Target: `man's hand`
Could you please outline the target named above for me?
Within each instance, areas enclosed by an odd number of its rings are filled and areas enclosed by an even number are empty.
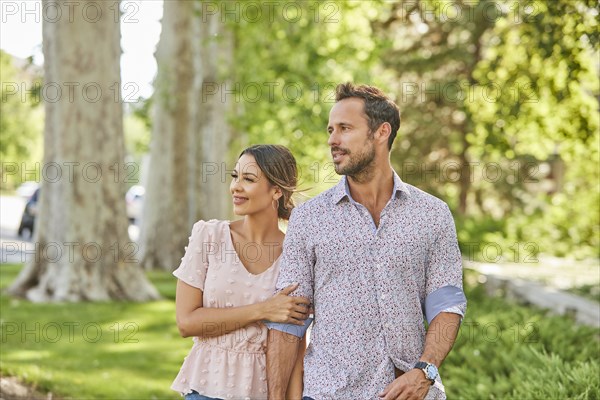
[[[420,400],[424,399],[432,385],[430,381],[425,376],[422,370],[412,369],[399,377],[389,384],[378,396],[383,400]]]

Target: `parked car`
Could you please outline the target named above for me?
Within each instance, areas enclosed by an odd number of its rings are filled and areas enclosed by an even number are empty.
[[[16,190],[17,195],[26,199],[29,199],[40,185],[37,182],[33,181],[26,181],[21,184]]]
[[[37,213],[39,196],[40,192],[39,186],[33,193],[27,202],[25,207],[23,213],[19,227],[17,232],[19,236],[23,236],[23,232],[28,229],[30,237],[32,237],[34,230],[35,220]]]
[[[126,196],[126,205],[127,215],[131,223],[139,221],[142,215],[142,210],[145,192],[145,188],[140,185],[134,185],[127,191]]]

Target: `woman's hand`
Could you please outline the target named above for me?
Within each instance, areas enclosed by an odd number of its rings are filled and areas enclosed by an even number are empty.
[[[261,303],[262,311],[264,319],[272,322],[285,323],[289,323],[297,325],[304,325],[304,321],[309,315],[309,308],[310,302],[307,298],[298,296],[299,297],[290,296],[288,295],[298,287],[298,283],[293,284],[288,286],[269,299]]]

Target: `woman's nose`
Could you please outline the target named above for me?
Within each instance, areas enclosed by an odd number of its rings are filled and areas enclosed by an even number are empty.
[[[240,190],[240,179],[238,178],[232,178],[230,188],[232,192],[235,192]]]

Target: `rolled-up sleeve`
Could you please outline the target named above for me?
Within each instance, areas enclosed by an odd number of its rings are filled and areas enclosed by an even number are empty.
[[[310,220],[302,216],[302,207],[297,207],[292,213],[288,224],[288,228],[284,242],[282,261],[280,268],[280,272],[276,286],[276,293],[280,291],[284,288],[294,283],[299,283],[298,287],[290,296],[302,296],[307,298],[313,303],[314,278],[313,274],[314,270],[315,257],[314,250],[309,246],[308,241],[309,229],[305,224]],[[265,323],[269,329],[274,329],[291,334],[295,336],[302,337],[305,333],[313,319],[309,317],[303,326],[268,322]]]
[[[425,301],[423,305],[425,315],[429,324],[441,312],[452,312],[464,316],[467,301],[463,291],[462,275],[462,260],[457,238],[453,217],[448,207],[444,204],[444,208],[437,220],[437,236],[430,247],[426,269]]]

